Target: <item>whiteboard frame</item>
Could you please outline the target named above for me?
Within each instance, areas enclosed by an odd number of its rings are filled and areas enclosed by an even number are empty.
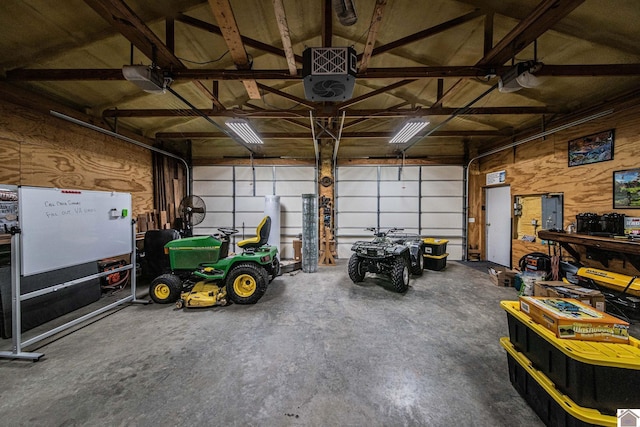
[[[122,255],[132,252],[131,230],[132,222],[132,208],[131,195],[127,193],[20,186],[18,190],[18,212],[21,242],[22,275],[26,276]]]

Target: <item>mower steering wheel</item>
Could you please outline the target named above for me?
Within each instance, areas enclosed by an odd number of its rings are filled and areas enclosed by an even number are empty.
[[[231,235],[239,233],[239,230],[233,228],[227,227],[222,227],[217,229],[225,235]]]

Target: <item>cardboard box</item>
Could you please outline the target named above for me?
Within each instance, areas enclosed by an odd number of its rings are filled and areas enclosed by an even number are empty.
[[[532,297],[520,296],[520,310],[528,315],[535,321],[555,333],[558,338],[628,344],[629,340],[629,323],[598,310],[575,299],[567,298],[541,297]]]
[[[506,287],[513,287],[515,277],[518,272],[514,270],[511,270],[505,267],[489,267],[488,270],[489,277],[493,284],[497,286]]]
[[[543,297],[568,298],[576,299],[601,311],[605,311],[605,297],[599,290],[582,287],[560,281],[537,281],[534,286],[534,296]]]

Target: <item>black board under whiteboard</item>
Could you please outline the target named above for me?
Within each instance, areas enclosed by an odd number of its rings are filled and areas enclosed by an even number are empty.
[[[23,276],[30,275],[130,253],[132,248],[131,194],[125,193],[79,190],[71,190],[21,186],[19,190],[18,201],[18,213],[21,232],[21,271]]]

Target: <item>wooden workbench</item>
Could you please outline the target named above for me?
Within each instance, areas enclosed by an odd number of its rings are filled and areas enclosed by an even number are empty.
[[[541,229],[538,233],[538,239],[558,242],[567,252],[579,262],[581,257],[579,252],[574,246],[582,246],[593,253],[599,253],[604,255],[596,259],[606,266],[606,259],[605,252],[616,254],[624,260],[629,262],[635,269],[640,270],[640,241],[632,240],[625,238],[616,238],[597,236],[593,236],[585,234],[573,233],[554,232]]]

